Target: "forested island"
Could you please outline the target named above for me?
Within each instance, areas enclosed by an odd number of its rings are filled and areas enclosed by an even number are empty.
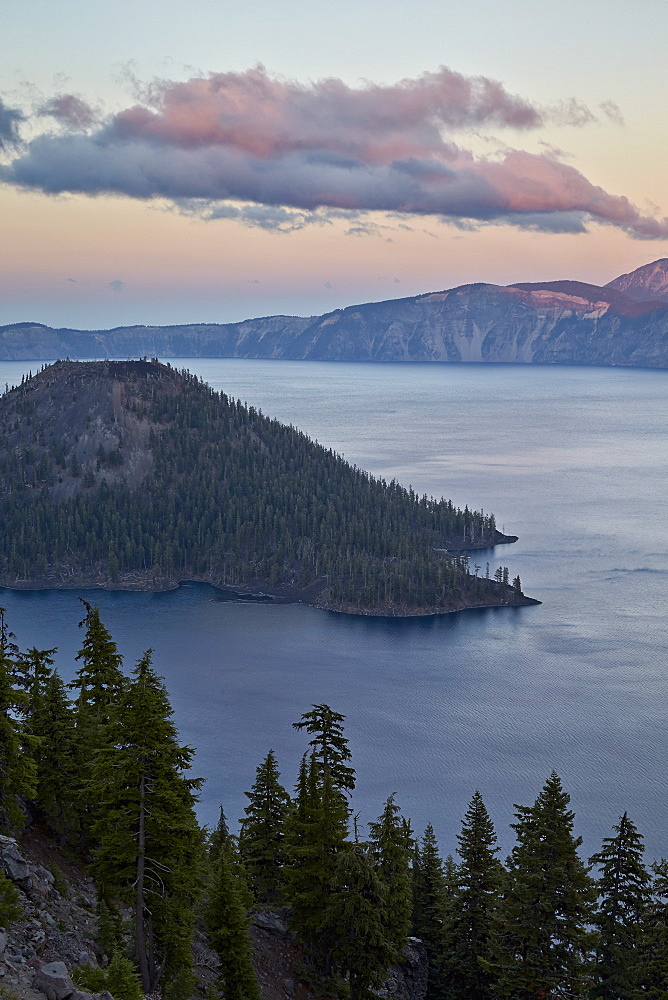
[[[505,863],[500,860],[495,828],[479,793],[474,791],[458,835],[457,858],[442,860],[431,825],[418,838],[391,793],[366,830],[353,815],[350,798],[357,780],[342,715],[323,703],[311,706],[292,726],[303,735],[304,752],[292,794],[285,788],[272,750],[258,765],[237,836],[232,833],[222,810],[216,830],[202,830],[194,813],[200,781],[189,773],[194,750],[180,742],[167,692],[146,650],[130,676],[97,608],[83,602],[82,641],[70,694],[53,666],[54,649],[18,648],[0,609],[0,937],[1,995],[8,1000],[37,1000],[36,986],[49,999],[96,1000],[91,994],[108,989],[115,1000],[187,1000],[194,996],[230,1000],[375,1000],[380,985],[389,1000],[632,1000],[664,998],[668,989],[668,863],[645,864],[642,837],[626,812],[587,864],[580,854],[569,797],[553,772],[531,806],[516,806],[515,844]],[[413,980],[406,991],[406,949],[412,957]]]
[[[239,593],[263,594],[279,600],[300,600],[332,610],[381,615],[440,614],[472,606],[515,606],[540,603],[524,596],[518,576],[511,583],[506,567],[470,566],[468,552],[515,540],[498,532],[493,514],[455,507],[451,501],[420,496],[394,481],[388,483],[352,466],[299,431],[211,389],[196,376],[147,359],[135,361],[57,362],[28,377],[0,398],[0,585],[17,588],[102,586],[114,589],[163,590],[186,580],[205,582]]]

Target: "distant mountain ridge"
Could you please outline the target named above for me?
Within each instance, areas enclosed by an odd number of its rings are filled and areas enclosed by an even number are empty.
[[[522,283],[505,286],[477,283],[401,299],[349,306],[318,317],[270,316],[235,323],[118,327],[110,330],[84,331],[51,328],[34,322],[0,326],[0,360],[98,359],[108,357],[231,357],[267,359],[397,362],[495,362],[616,365],[668,368],[668,258],[662,258],[618,277],[603,286],[568,280]]]

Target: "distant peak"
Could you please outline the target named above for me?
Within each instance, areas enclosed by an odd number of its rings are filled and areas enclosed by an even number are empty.
[[[662,301],[668,301],[668,258],[661,258],[642,266],[630,272],[619,276],[608,283],[605,287],[612,288],[622,292],[630,298],[641,301],[655,300]]]

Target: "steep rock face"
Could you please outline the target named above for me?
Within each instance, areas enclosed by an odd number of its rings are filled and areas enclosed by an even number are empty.
[[[272,316],[234,324],[155,327],[124,327],[106,331],[53,330],[35,323],[0,327],[0,359],[104,358],[148,355],[166,357],[233,357],[274,359],[393,362],[489,362],[627,365],[668,368],[668,260],[660,260],[618,278],[603,287],[572,281],[517,284],[505,287],[488,284],[472,284],[409,298],[351,306],[311,318]]]
[[[668,258],[663,258],[642,266],[633,271],[613,279],[606,287],[620,291],[629,298],[638,301],[654,300],[668,302]]]

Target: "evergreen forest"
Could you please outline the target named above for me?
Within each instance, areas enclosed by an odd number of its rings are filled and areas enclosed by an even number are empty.
[[[378,614],[416,614],[474,606],[533,603],[504,567],[470,566],[467,550],[488,547],[506,538],[496,528],[494,515],[452,505],[369,475],[298,431],[210,388],[196,376],[147,360],[122,362],[56,362],[0,396],[0,580],[10,586],[97,586],[163,589],[186,579],[306,600],[324,607]]]
[[[194,749],[180,742],[167,692],[147,650],[129,674],[97,608],[83,601],[82,638],[73,682],[66,686],[53,666],[55,650],[19,649],[0,610],[0,832],[20,837],[28,818],[48,830],[54,841],[86,859],[97,885],[97,936],[103,967],[78,970],[83,984],[115,983],[115,1000],[138,1000],[145,995],[181,1000],[198,994],[191,943],[196,932],[204,935],[219,958],[217,984],[209,990],[210,999],[259,1000],[261,994],[252,959],[249,927],[253,912],[279,910],[287,916],[299,953],[294,975],[317,996],[341,1000],[369,1000],[402,955],[409,936],[422,940],[428,959],[427,1000],[635,1000],[668,997],[668,862],[645,863],[642,836],[625,813],[590,859],[583,858],[568,795],[556,773],[550,774],[532,806],[516,805],[515,844],[504,861],[482,796],[474,790],[459,832],[456,856],[443,859],[431,825],[417,835],[393,794],[377,805],[378,817],[363,830],[350,809],[356,774],[342,715],[325,704],[312,705],[293,725],[303,738],[303,756],[293,785],[285,787],[272,749],[259,764],[236,835],[222,810],[216,830],[201,829],[195,813],[200,781],[190,773]],[[18,894],[9,880],[0,874],[0,926],[18,918]]]

